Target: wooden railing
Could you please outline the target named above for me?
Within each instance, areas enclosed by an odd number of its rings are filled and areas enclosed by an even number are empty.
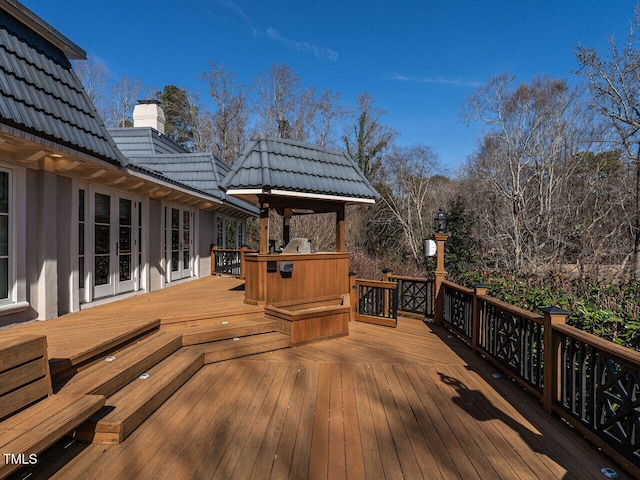
[[[398,303],[398,291],[396,282],[380,281],[359,279],[355,278],[355,302],[356,307],[355,316],[355,320],[365,322],[394,327],[397,327]]]
[[[477,301],[479,310],[478,337],[475,343],[476,349],[506,369],[526,387],[530,389],[538,398],[542,398],[543,380],[543,317],[533,313],[505,303],[485,295],[479,295]]]
[[[572,424],[579,431],[586,436],[599,438],[604,451],[613,457],[618,453],[631,462],[636,468],[640,467],[640,353],[617,345],[568,325],[553,325],[553,353],[558,356],[554,361],[554,368],[557,364],[557,378],[554,378],[554,399],[552,410]]]
[[[516,307],[486,295],[486,287],[480,286],[470,289],[445,280],[443,284],[443,319],[445,326],[458,336],[542,402],[545,412],[558,414],[634,475],[640,477],[640,353],[620,346],[566,324],[567,313],[555,307],[544,308],[544,316]]]
[[[472,332],[472,323],[473,301],[474,290],[466,288],[451,282],[443,281],[444,294],[443,319],[454,331],[468,342],[471,342]]]
[[[246,246],[239,249],[222,249],[212,245],[211,252],[211,270],[212,274],[220,274],[244,278],[245,274],[244,261],[244,255],[248,253],[256,253],[256,250],[249,250]]]
[[[383,271],[384,275],[383,280],[397,283],[398,295],[398,313],[408,315],[418,315],[427,318],[433,319],[434,315],[434,304],[435,300],[434,283],[434,279],[419,278],[394,275]]]

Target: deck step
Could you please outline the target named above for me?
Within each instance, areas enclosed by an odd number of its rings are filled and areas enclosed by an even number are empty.
[[[262,315],[261,317],[236,320],[227,320],[203,323],[198,326],[187,328],[181,331],[183,340],[182,345],[184,346],[200,344],[246,336],[273,332],[277,330],[277,324],[276,320],[266,319]]]
[[[126,346],[137,342],[146,337],[158,332],[160,325],[160,319],[155,319],[142,324],[136,322],[135,326],[116,328],[114,334],[109,334],[118,323],[126,323],[124,320],[112,323],[102,329],[91,327],[92,331],[97,331],[95,337],[90,344],[67,358],[50,358],[49,362],[52,379],[55,383],[67,380],[80,371],[90,367],[94,363],[115,351],[122,349]]]
[[[264,307],[260,306],[252,306],[246,305],[241,308],[237,308],[204,313],[178,315],[163,317],[160,319],[161,323],[161,329],[164,331],[170,331],[173,327],[180,328],[190,323],[205,320],[229,320],[233,318],[248,318],[257,316],[261,316],[264,312]]]
[[[203,354],[194,350],[181,349],[146,372],[148,378],[137,378],[107,399],[105,407],[77,430],[76,437],[81,441],[89,443],[106,444],[117,444],[122,442],[191,377],[203,366],[204,362]]]
[[[179,349],[182,345],[181,335],[177,333],[164,333],[160,332],[131,345],[124,349],[113,354],[114,361],[102,361],[79,373],[72,378],[60,389],[60,393],[93,394],[104,395],[108,397],[112,395],[121,388]]]
[[[204,363],[208,364],[260,353],[291,347],[291,337],[286,334],[278,332],[272,332],[255,335],[220,341],[204,345],[199,345],[189,348],[204,353]]]

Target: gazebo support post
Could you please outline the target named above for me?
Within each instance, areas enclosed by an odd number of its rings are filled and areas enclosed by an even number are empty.
[[[336,214],[336,252],[346,252],[345,241],[345,207],[344,203],[339,205]]]
[[[286,246],[290,243],[290,226],[292,214],[292,208],[284,208],[283,215],[283,245]]]
[[[260,237],[259,254],[267,254],[269,247],[269,209],[268,204],[261,204],[260,211]]]

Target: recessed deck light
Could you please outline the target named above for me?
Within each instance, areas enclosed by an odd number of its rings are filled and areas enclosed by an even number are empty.
[[[607,478],[611,479],[615,479],[619,478],[619,475],[614,469],[607,467],[601,469],[601,473],[603,473]]]

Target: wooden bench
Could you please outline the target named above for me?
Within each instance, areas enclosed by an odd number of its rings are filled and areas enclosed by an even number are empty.
[[[47,352],[46,337],[33,335],[17,337],[0,342],[0,478],[4,478],[24,464],[37,462],[37,455],[66,435],[73,431],[104,405],[106,397],[99,395],[85,395],[53,394]]]
[[[265,318],[278,320],[278,327],[281,331],[291,335],[291,344],[295,345],[347,335],[349,331],[350,299],[349,295],[335,295],[330,296],[275,303],[265,307]]]

